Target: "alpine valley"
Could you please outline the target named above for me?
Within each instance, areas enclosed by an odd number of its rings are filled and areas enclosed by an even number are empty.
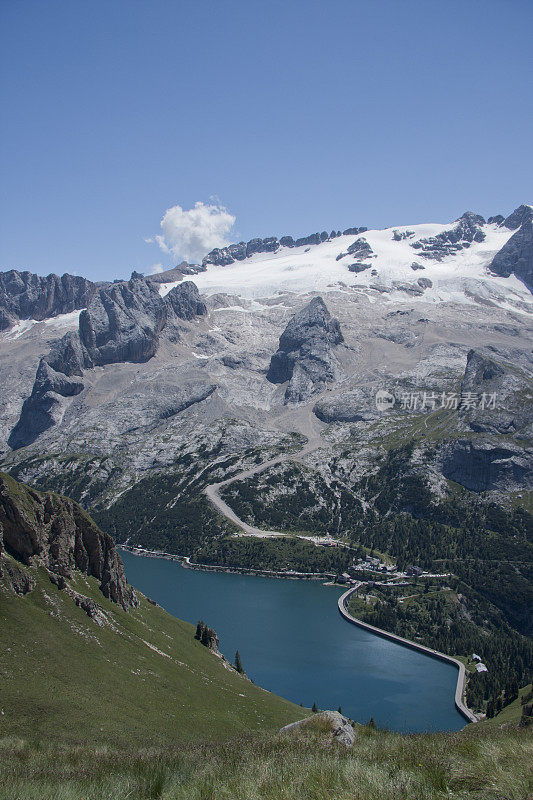
[[[469,211],[448,224],[426,223],[370,231],[360,226],[297,238],[268,236],[211,251],[200,264],[181,263],[166,272],[100,284],[72,275],[42,277],[13,269],[0,274],[0,501],[2,585],[26,638],[22,648],[31,653],[37,615],[51,628],[61,619],[101,656],[96,639],[115,641],[127,692],[132,643],[141,642],[145,666],[160,651],[167,652],[164,680],[177,697],[176,676],[188,671],[192,708],[198,706],[202,681],[215,709],[221,690],[244,700],[233,718],[226,708],[216,715],[216,730],[241,732],[250,713],[256,728],[272,729],[303,716],[300,709],[247,683],[222,659],[216,663],[186,629],[127,585],[115,545],[177,556],[196,567],[310,573],[370,583],[376,591],[352,594],[350,612],[364,621],[462,659],[467,665],[466,703],[481,718],[504,713],[531,681],[533,453],[533,206],[521,205],[508,215],[482,216]],[[415,575],[410,599],[379,584],[376,564]],[[151,737],[157,744],[169,737],[173,722],[162,710]],[[119,729],[104,731],[109,743],[122,744],[128,737],[128,715],[121,712]],[[155,720],[162,698],[145,695],[146,714]],[[87,720],[83,707],[69,725],[83,738]],[[200,715],[198,735],[207,736],[210,721]],[[469,662],[474,652],[487,667],[485,672]],[[50,652],[56,670],[61,670],[62,655]],[[21,687],[13,684],[10,704]]]

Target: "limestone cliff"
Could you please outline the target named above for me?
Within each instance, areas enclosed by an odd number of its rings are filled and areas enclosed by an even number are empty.
[[[271,383],[283,383],[288,381],[285,397],[285,403],[295,403],[308,399],[313,393],[336,379],[340,372],[339,365],[332,348],[342,342],[343,338],[338,321],[332,318],[324,302],[321,297],[316,297],[291,319],[280,338],[278,351],[272,356],[267,378]]]
[[[126,608],[135,604],[135,596],[131,587],[127,584],[122,563],[112,538],[100,530],[82,508],[75,502],[50,492],[44,493],[38,492],[16,481],[5,473],[0,473],[0,571],[16,572],[4,556],[4,552],[26,565],[45,567],[60,587],[78,571],[98,579],[104,596]],[[29,591],[29,587],[22,587],[21,592]]]

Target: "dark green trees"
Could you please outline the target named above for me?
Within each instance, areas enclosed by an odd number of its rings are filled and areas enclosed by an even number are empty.
[[[239,651],[237,649],[235,656],[235,668],[238,672],[242,674],[244,671]]]
[[[194,638],[200,641],[202,640],[203,630],[204,632],[205,626],[205,625],[203,621],[198,621],[196,629],[195,637]]]

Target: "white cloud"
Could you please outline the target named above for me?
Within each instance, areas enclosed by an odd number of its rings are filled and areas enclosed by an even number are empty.
[[[159,274],[163,272],[164,268],[162,264],[160,263],[154,263],[149,269],[148,274],[151,275]]]
[[[178,259],[184,259],[190,262],[199,262],[208,252],[217,247],[223,247],[230,243],[228,237],[234,225],[236,217],[217,201],[207,205],[199,201],[191,209],[185,210],[179,205],[167,209],[161,221],[162,234],[154,237],[162,251]]]

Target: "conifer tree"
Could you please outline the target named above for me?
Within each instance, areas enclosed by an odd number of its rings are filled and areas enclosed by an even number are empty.
[[[244,671],[239,651],[237,649],[235,656],[235,667],[237,671],[238,672],[242,674]]]
[[[202,639],[203,631],[206,625],[202,622],[204,621],[199,621],[196,628],[195,639],[199,640],[200,642]]]
[[[314,702],[312,708],[312,712],[314,713],[318,713],[318,708],[316,704],[316,702]]]

